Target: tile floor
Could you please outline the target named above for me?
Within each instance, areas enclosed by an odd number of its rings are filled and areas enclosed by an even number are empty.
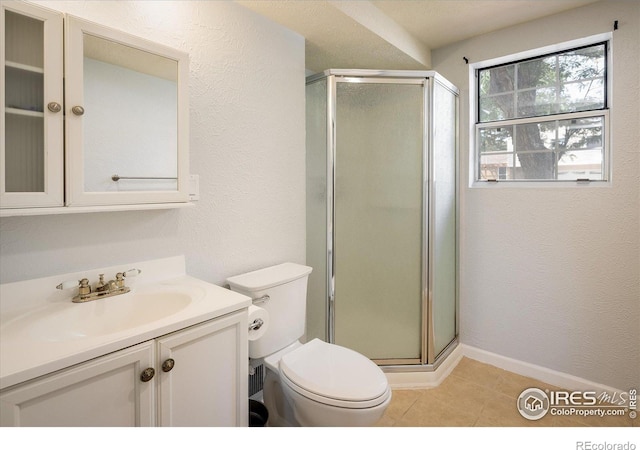
[[[539,420],[535,421],[527,420],[520,415],[516,406],[517,398],[524,389],[534,387],[553,390],[555,387],[533,379],[522,376],[464,357],[448,377],[438,387],[430,389],[394,390],[391,403],[384,415],[376,425],[382,427],[472,427],[520,427],[531,426],[554,427],[575,427],[596,426],[617,427],[640,426],[640,418],[630,419],[628,415],[620,417],[611,417],[553,416],[549,413]]]

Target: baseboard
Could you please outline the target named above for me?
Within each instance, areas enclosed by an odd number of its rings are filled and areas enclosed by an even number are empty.
[[[605,392],[611,393],[615,392],[620,393],[624,391],[561,372],[537,365],[507,357],[464,344],[458,344],[448,357],[434,371],[414,371],[385,373],[392,389],[426,389],[438,386],[453,370],[464,356],[468,358],[487,364],[564,389],[574,391],[594,391],[598,393]]]
[[[460,344],[462,354],[466,357],[524,376],[564,389],[574,391],[585,391],[606,392],[610,393],[615,392],[620,393],[624,391],[615,388],[541,366],[507,357],[471,346],[464,344]]]

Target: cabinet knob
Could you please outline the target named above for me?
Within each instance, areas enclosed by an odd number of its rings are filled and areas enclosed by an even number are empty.
[[[151,380],[154,376],[156,371],[152,368],[146,368],[141,374],[140,378],[142,382],[147,382]]]
[[[60,104],[56,102],[49,102],[47,106],[48,110],[54,113],[56,113],[60,112],[62,108]]]
[[[174,360],[170,358],[163,362],[162,367],[163,372],[168,372],[172,370],[174,368],[175,362]]]
[[[75,106],[71,108],[74,115],[81,116],[83,115],[85,111],[83,107],[81,106]]]

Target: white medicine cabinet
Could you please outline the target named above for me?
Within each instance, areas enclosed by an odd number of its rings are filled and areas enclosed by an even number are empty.
[[[18,1],[2,1],[1,8],[0,59],[4,66],[1,72],[0,119],[0,215],[5,216],[127,209],[150,209],[185,206],[189,202],[188,135],[188,55],[183,52],[82,19]]]

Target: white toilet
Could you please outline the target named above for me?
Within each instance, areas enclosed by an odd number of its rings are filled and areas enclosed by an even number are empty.
[[[269,315],[268,328],[263,336],[249,343],[249,356],[253,359],[263,358],[267,370],[263,392],[265,404],[269,412],[269,426],[371,426],[383,415],[391,399],[391,390],[384,374],[378,366],[366,357],[352,350],[315,339],[303,345],[298,339],[304,335],[305,325],[307,279],[313,268],[291,263],[284,263],[279,265],[232,277],[227,280],[232,290],[251,297],[257,305],[267,310]]]

